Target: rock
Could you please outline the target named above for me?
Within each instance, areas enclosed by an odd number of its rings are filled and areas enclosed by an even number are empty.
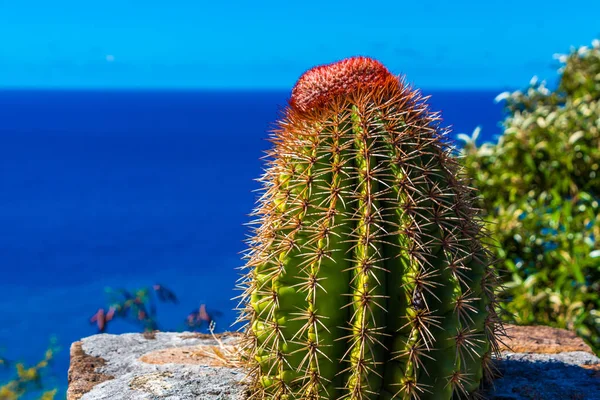
[[[158,333],[152,335],[136,334],[126,334],[118,335],[102,334],[91,336],[71,345],[71,366],[69,370],[69,386],[67,394],[67,400],[94,400],[165,399],[174,400],[195,399],[218,400],[244,400],[245,387],[239,383],[245,375],[243,371],[235,368],[224,367],[224,362],[219,360],[214,351],[219,348],[216,341],[209,335],[185,333]],[[218,336],[227,351],[230,344],[238,340],[239,335],[229,333]],[[205,354],[215,354],[213,358]]]
[[[580,338],[575,333],[562,329],[558,329],[546,326],[520,326],[508,325],[506,328],[507,334],[510,338],[510,350],[504,345],[503,350],[519,353],[544,353],[551,354],[565,352],[572,352],[581,351],[593,354],[591,348]]]
[[[89,355],[84,352],[82,348],[82,342],[76,342],[71,346],[70,355],[70,366],[68,374],[68,383],[69,381],[68,395],[69,399],[78,399],[86,393],[90,391],[94,386],[108,380],[114,379],[114,377],[100,372],[100,368],[105,365],[105,359]]]
[[[502,377],[494,381],[495,390],[489,390],[488,395],[491,399],[504,400],[539,399],[600,400],[600,359],[596,357],[589,346],[573,332],[544,326],[515,326],[509,325],[506,330],[509,337],[502,349],[502,357],[498,364]]]
[[[245,400],[245,386],[241,383],[245,375],[243,370],[226,365],[225,358],[219,356],[233,349],[240,335],[229,333],[217,335],[221,345],[209,335],[186,333],[158,333],[151,334],[95,335],[73,344],[71,348],[71,366],[69,372],[68,400],[135,399],[149,399],[188,400],[194,399],[217,400]],[[511,338],[505,341],[498,367],[504,376],[494,381],[494,387],[485,394],[487,398],[496,400],[553,399],[586,400],[600,400],[600,360],[580,338],[568,331],[546,327],[524,327],[508,326],[507,331]]]

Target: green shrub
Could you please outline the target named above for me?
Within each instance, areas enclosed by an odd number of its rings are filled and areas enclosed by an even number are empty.
[[[488,227],[498,246],[495,253],[505,271],[504,281],[507,289],[506,319],[521,324],[543,324],[574,330],[590,344],[596,352],[600,351],[600,68],[600,41],[594,40],[592,48],[582,47],[558,58],[562,64],[560,80],[556,90],[551,90],[534,78],[525,92],[502,93],[497,99],[505,101],[506,118],[503,125],[505,129],[497,144],[486,143],[477,147],[478,129],[471,138],[461,135],[466,144],[462,150],[467,171],[481,195],[480,203],[488,221]]]

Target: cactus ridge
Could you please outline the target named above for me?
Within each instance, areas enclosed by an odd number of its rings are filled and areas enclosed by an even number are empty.
[[[490,378],[494,372],[492,356],[497,350],[502,327],[495,309],[494,289],[498,283],[488,252],[482,244],[486,235],[471,202],[473,193],[466,183],[445,139],[438,115],[429,111],[425,98],[372,59],[360,57],[307,71],[293,90],[290,104],[270,139],[274,147],[267,152],[267,168],[260,180],[264,190],[252,215],[254,227],[246,256],[246,273],[240,280],[240,318],[245,323],[244,354],[253,382],[252,397],[260,399],[448,399],[475,395],[483,378]]]

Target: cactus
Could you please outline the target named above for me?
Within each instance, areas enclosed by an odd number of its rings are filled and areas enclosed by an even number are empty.
[[[493,374],[492,354],[497,353],[501,325],[494,310],[496,277],[483,241],[484,231],[471,202],[474,194],[461,179],[461,172],[441,129],[438,115],[429,111],[426,99],[376,61],[365,57],[356,57],[312,69],[302,75],[292,91],[291,101],[272,136],[266,171],[260,180],[264,189],[253,215],[255,225],[246,256],[246,273],[241,279],[240,321],[246,321],[243,348],[244,359],[252,380],[252,397],[259,399],[448,399],[476,394],[483,379]]]

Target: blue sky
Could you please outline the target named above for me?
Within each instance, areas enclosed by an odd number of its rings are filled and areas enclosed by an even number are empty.
[[[133,0],[74,1],[70,0],[0,0],[0,87],[109,88],[290,88],[302,72],[313,65],[331,62],[352,55],[365,55],[377,58],[395,73],[407,74],[408,80],[423,88],[499,88],[524,86],[534,74],[551,79],[555,77],[556,62],[552,57],[554,53],[567,51],[571,45],[586,45],[600,35],[600,1],[507,0],[501,1],[463,0],[367,1],[307,0],[300,2],[279,1]]]

